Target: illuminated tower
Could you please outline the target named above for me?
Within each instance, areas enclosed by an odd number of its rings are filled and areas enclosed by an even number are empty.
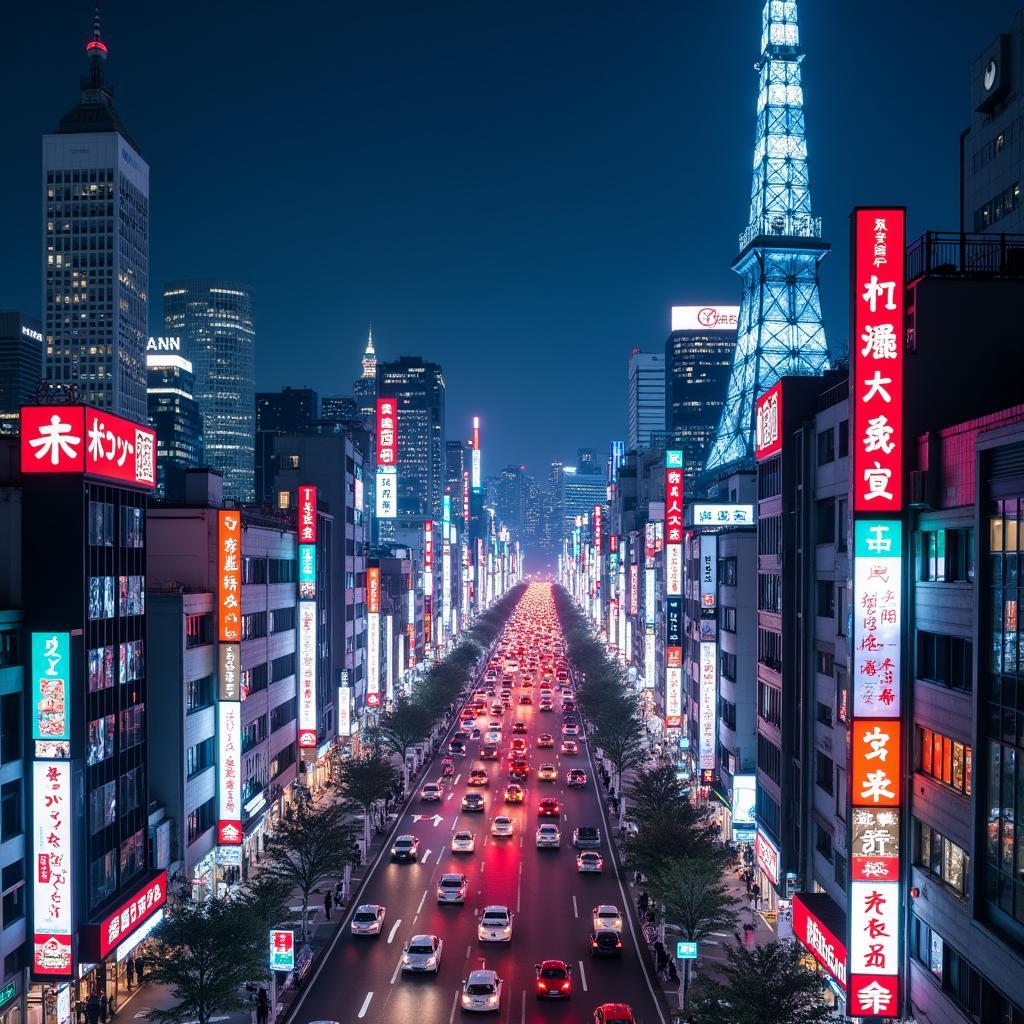
[[[371,323],[369,327],[367,344],[362,360],[362,375],[354,382],[352,391],[358,405],[360,415],[373,418],[376,412],[377,380],[377,359],[374,347]]]
[[[765,0],[761,49],[753,179],[749,225],[740,237],[740,252],[731,267],[743,280],[738,340],[720,423],[704,469],[717,475],[723,468],[753,463],[754,399],[784,375],[820,375],[830,366],[819,296],[819,263],[831,249],[821,238],[820,218],[812,214],[800,66],[804,55],[799,44],[796,0]]]

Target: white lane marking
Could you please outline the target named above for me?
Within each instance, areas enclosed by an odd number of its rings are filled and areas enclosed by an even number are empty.
[[[519,872],[519,878],[517,888],[517,914],[521,908],[521,898],[522,876],[522,863],[520,863]]]
[[[358,1015],[358,1019],[361,1019],[365,1016],[374,993],[371,990],[366,996]]]
[[[471,945],[467,945],[466,954],[466,959],[470,959],[469,958],[471,954]]]
[[[421,861],[422,864],[426,864],[430,856],[433,851],[429,848],[424,855]]]
[[[455,831],[458,823],[458,817],[454,818],[452,823],[451,830],[453,832]]]
[[[521,1016],[521,1020],[522,1024],[525,1024],[526,1018],[526,993],[524,989],[522,993]]]
[[[579,918],[576,896],[574,894],[572,897],[573,910],[574,912],[574,917]]]
[[[391,979],[391,984],[394,985],[399,975],[402,963],[402,958],[401,955],[397,963]]]
[[[416,914],[418,914],[422,911],[428,891],[429,890],[425,889],[421,898]]]
[[[448,795],[447,800],[448,801],[449,801],[454,798],[452,797],[456,794],[452,793]]]
[[[480,869],[480,873],[483,874],[486,866],[486,862],[482,862],[481,865]]]
[[[580,978],[583,990],[585,993],[588,989],[585,971],[584,966],[582,961],[578,961],[580,972]]]
[[[458,1004],[459,996],[459,991],[460,990],[456,989],[450,1014],[449,1019],[449,1024],[453,1024],[454,1019],[456,1010]]]
[[[458,784],[461,779],[461,773],[459,773],[456,777],[454,781],[453,785],[458,785]]]
[[[391,944],[398,929],[401,924],[402,919],[398,918],[395,922],[391,929],[387,939],[387,943]]]

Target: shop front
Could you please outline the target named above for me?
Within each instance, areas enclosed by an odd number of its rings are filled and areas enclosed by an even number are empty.
[[[190,880],[190,894],[193,902],[201,903],[215,894],[216,868],[216,849],[211,849],[202,859],[192,866]]]
[[[825,988],[830,1004],[838,1015],[844,1015],[846,1011],[847,973],[847,957],[845,943],[838,937],[846,934],[846,914],[827,894],[798,892],[792,896],[792,921],[794,937],[805,950],[825,982]]]
[[[778,848],[762,829],[758,828],[754,837],[754,862],[756,870],[755,880],[759,887],[761,899],[761,910],[767,914],[777,915],[779,903],[780,853]]]
[[[21,993],[21,986],[18,979],[14,979],[0,988],[0,1024],[22,1024],[23,1019]]]

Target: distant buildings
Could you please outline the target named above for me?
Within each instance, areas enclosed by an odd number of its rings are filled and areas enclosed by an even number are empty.
[[[44,376],[42,324],[36,319],[14,311],[0,312],[0,434],[13,434],[18,432],[20,406],[27,403]]]
[[[321,404],[318,394],[313,389],[285,387],[275,392],[261,392],[256,394],[255,480],[256,502],[263,504],[275,503],[276,497],[273,490],[274,452],[273,437],[285,434],[294,434],[303,432],[311,422],[319,417]]]
[[[335,395],[333,396],[322,396],[321,401],[320,417],[326,420],[343,421],[355,419],[361,415],[359,404],[355,397],[348,395]]]
[[[157,434],[157,485],[155,496],[162,500],[185,501],[185,471],[202,466],[205,455],[202,420],[194,394],[194,377],[192,363],[180,354],[180,338],[150,338],[147,344],[147,378],[148,422]]]
[[[627,417],[626,450],[633,451],[657,447],[665,429],[666,390],[665,355],[661,353],[647,353],[634,349],[630,356],[628,368]]]
[[[368,332],[367,344],[362,361],[362,371],[360,377],[353,383],[352,393],[358,407],[358,414],[368,418],[372,421],[376,412],[377,382],[377,360],[373,342],[372,325]]]
[[[213,279],[187,279],[168,283],[164,291],[164,324],[167,335],[182,337],[183,354],[193,362],[195,375],[195,396],[204,422],[206,463],[223,474],[224,498],[240,502],[255,501],[255,336],[251,290],[245,285]]]
[[[93,35],[86,47],[90,69],[82,81],[81,101],[62,118],[56,131],[43,137],[43,271],[46,377],[59,384],[77,386],[84,401],[144,424],[147,414],[145,348],[148,332],[149,256],[149,168],[113,107],[113,91],[103,75],[108,49],[102,39],[97,15]]]

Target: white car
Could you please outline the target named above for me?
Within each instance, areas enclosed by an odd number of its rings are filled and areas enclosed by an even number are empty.
[[[539,826],[536,833],[536,846],[539,848],[560,848],[561,835],[560,830],[557,825],[548,823]]]
[[[499,1007],[503,981],[493,970],[477,970],[472,972],[463,984],[461,999],[462,1010],[473,1012],[495,1012]]]
[[[402,972],[429,973],[438,974],[443,948],[443,941],[436,935],[420,934],[412,937],[403,949],[401,965]]]
[[[438,903],[451,903],[464,904],[468,886],[466,875],[459,873],[445,873],[439,880],[436,891]]]
[[[352,935],[380,935],[386,913],[386,907],[382,905],[367,904],[358,907],[353,916],[350,927]]]
[[[499,744],[501,741],[501,733],[497,730],[488,730],[484,738],[484,744]]]
[[[513,822],[510,817],[502,815],[494,818],[491,827],[491,835],[497,837],[509,837],[513,835]]]
[[[579,728],[577,724],[570,722],[562,725],[562,735],[565,737],[577,737],[579,734]]]
[[[434,782],[428,782],[421,787],[420,796],[421,800],[425,802],[436,802],[441,800],[442,795],[440,783]]]
[[[608,930],[621,931],[623,926],[622,916],[618,908],[614,905],[599,905],[593,908],[593,931]]]
[[[458,852],[473,853],[475,849],[475,833],[468,831],[462,830],[454,833],[451,843],[451,848],[452,852]]]
[[[514,916],[505,905],[492,905],[484,908],[478,927],[478,940],[482,942],[486,941],[511,943]]]
[[[591,872],[594,873],[600,873],[603,869],[603,859],[600,854],[595,851],[581,851],[576,858],[577,864],[578,872],[583,873]]]

